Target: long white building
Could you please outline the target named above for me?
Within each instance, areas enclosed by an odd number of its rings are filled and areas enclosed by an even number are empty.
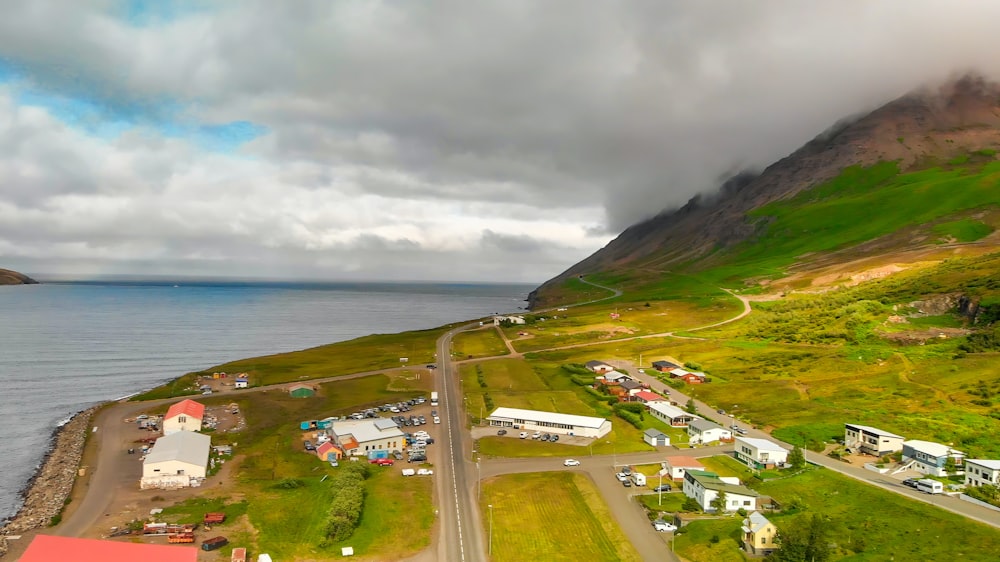
[[[611,431],[611,421],[603,418],[530,410],[501,407],[496,409],[486,418],[491,426],[529,431],[540,431],[559,434],[597,438],[602,437]]]

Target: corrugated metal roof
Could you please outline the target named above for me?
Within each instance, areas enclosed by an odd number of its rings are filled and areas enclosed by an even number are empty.
[[[765,439],[745,437],[736,437],[736,441],[748,444],[759,450],[769,451],[788,452],[788,450],[775,443]]]
[[[182,431],[158,438],[152,449],[146,457],[143,463],[152,463],[176,460],[200,466],[207,466],[211,439],[208,435],[187,431]]]
[[[168,409],[164,419],[170,419],[179,415],[184,414],[199,420],[203,419],[205,406],[202,404],[189,399],[186,399],[182,401],[174,404]]]
[[[537,422],[545,422],[573,426],[593,428],[598,429],[608,420],[601,418],[567,414],[550,412],[499,407],[488,418],[500,417],[500,418],[522,419]]]

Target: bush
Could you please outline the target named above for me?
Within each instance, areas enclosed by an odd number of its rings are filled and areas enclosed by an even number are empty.
[[[641,418],[637,415],[633,413],[623,409],[618,408],[617,405],[614,409],[615,414],[622,419],[626,421],[634,426],[638,429],[642,429],[642,422]]]
[[[272,486],[276,489],[282,489],[287,490],[300,488],[304,486],[304,482],[299,479],[282,479]]]
[[[326,534],[328,539],[335,542],[345,540],[351,537],[359,524],[364,505],[364,481],[368,473],[368,467],[359,463],[348,463],[342,471],[338,471],[336,475],[329,480],[333,493],[329,503],[330,507],[326,528]]]

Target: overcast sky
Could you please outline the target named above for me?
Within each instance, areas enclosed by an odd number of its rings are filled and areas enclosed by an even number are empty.
[[[664,1],[632,2],[533,1],[239,2],[31,2],[0,3],[0,266],[37,274],[166,274],[372,280],[544,281],[600,248],[629,225],[713,188],[732,171],[763,166],[792,151],[840,118],[865,111],[918,87],[973,69],[996,78],[1000,2],[843,1],[803,2]]]

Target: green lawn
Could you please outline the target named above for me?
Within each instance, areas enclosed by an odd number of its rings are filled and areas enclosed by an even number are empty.
[[[489,535],[492,526],[492,560],[497,562],[535,560],[595,561],[606,560],[637,561],[641,560],[606,507],[593,483],[585,475],[569,472],[504,475],[483,481],[480,505],[485,533]]]

